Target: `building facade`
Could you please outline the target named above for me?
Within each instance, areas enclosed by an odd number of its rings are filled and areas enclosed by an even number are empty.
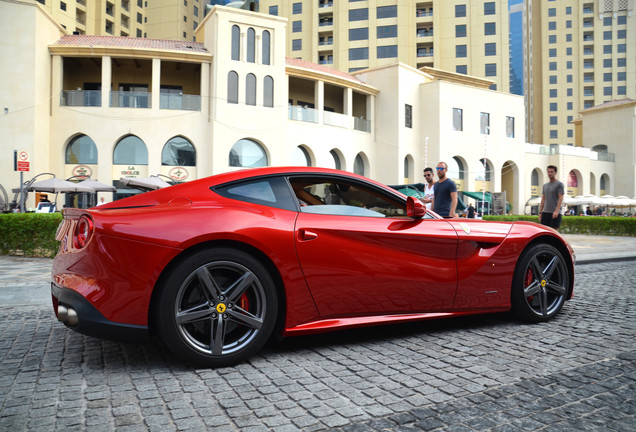
[[[523,97],[491,90],[492,81],[432,68],[417,69],[399,62],[352,73],[341,72],[319,64],[286,57],[286,19],[217,5],[198,26],[195,42],[102,36],[70,35],[37,4],[16,0],[0,0],[0,16],[3,41],[0,68],[6,72],[0,88],[6,99],[0,118],[0,133],[6,138],[0,146],[0,183],[7,191],[19,185],[19,174],[13,170],[13,150],[28,153],[30,165],[27,179],[46,172],[61,178],[89,178],[114,185],[118,192],[105,194],[109,201],[135,192],[122,186],[120,178],[162,174],[180,182],[228,171],[259,166],[306,165],[330,167],[355,172],[388,184],[421,183],[423,168],[447,161],[450,175],[464,192],[505,192],[515,214],[527,211],[525,203],[538,193],[541,184],[547,180],[546,165],[561,166],[562,180],[573,173],[580,178],[571,195],[603,190],[614,194],[618,175],[615,163],[599,158],[599,152],[586,148],[526,144]]]

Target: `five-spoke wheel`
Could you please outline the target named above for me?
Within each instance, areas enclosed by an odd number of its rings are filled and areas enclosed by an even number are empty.
[[[252,256],[237,250],[224,248],[203,251],[185,259],[162,284],[157,305],[156,324],[162,339],[173,352],[188,361],[214,367],[231,365],[244,360],[259,350],[271,335],[277,315],[277,298],[271,277],[263,265]]]
[[[537,322],[548,320],[559,312],[567,298],[570,284],[569,268],[560,252],[552,246],[547,244],[538,244],[524,251],[515,270],[512,291],[512,310],[518,317],[528,321]]]

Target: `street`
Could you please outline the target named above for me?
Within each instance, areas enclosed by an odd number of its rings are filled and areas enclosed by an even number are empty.
[[[0,280],[0,430],[101,430],[142,431],[146,430],[341,431],[412,430],[495,431],[628,431],[636,426],[636,261],[579,265],[576,269],[575,297],[552,322],[533,325],[521,324],[505,314],[386,326],[295,338],[272,344],[248,362],[235,367],[212,370],[190,368],[165,350],[152,345],[136,346],[89,338],[67,329],[53,317],[46,274],[30,278],[28,283]],[[24,259],[23,263],[41,267],[48,262]]]

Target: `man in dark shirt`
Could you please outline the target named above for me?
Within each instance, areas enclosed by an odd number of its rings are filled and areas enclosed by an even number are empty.
[[[435,186],[434,192],[433,209],[436,213],[445,218],[458,217],[455,212],[457,205],[457,189],[455,183],[451,179],[446,176],[447,172],[447,164],[444,162],[439,162],[436,168],[439,179]]]
[[[560,212],[564,197],[564,184],[556,179],[557,167],[553,165],[548,165],[547,171],[549,182],[543,185],[543,193],[539,209],[540,215],[540,220],[541,224],[557,229],[560,227],[562,217]]]

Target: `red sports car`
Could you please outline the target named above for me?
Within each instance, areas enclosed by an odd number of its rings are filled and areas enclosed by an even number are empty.
[[[87,210],[66,209],[56,238],[62,243],[53,265],[52,286],[53,307],[60,321],[82,334],[131,342],[155,336],[185,361],[213,367],[235,364],[256,353],[273,334],[288,336],[346,328],[481,313],[510,311],[527,322],[545,321],[556,315],[573,292],[574,257],[572,249],[556,231],[531,222],[499,223],[460,219],[444,219],[426,209],[422,203],[382,184],[357,175],[336,170],[305,168],[266,168],[230,172],[142,194]]]

